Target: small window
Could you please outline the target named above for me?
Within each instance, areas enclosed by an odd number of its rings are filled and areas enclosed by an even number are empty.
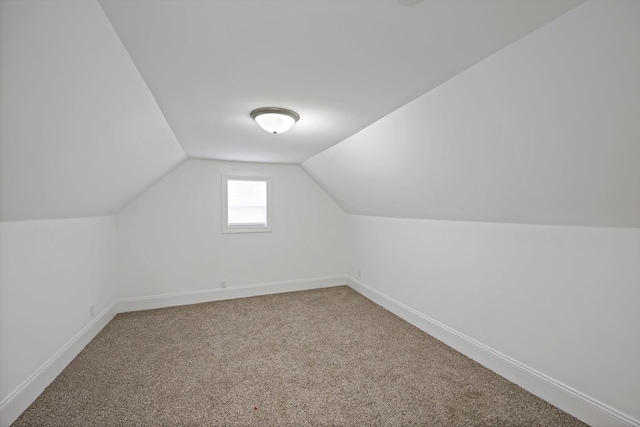
[[[223,233],[267,232],[271,232],[270,205],[269,201],[270,193],[270,178],[223,177]]]

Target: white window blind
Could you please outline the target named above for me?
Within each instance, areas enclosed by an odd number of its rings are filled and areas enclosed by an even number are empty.
[[[233,180],[229,179],[227,182],[227,188],[228,228],[248,228],[267,227],[267,182],[263,180]]]

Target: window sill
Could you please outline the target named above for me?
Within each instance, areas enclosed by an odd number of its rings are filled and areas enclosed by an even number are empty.
[[[272,228],[236,228],[232,229],[224,228],[222,231],[223,234],[229,234],[250,233],[268,233],[272,232]]]

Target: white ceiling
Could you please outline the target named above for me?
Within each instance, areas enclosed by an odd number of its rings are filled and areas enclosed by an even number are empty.
[[[491,54],[536,29],[580,3],[576,0],[431,0],[425,1],[379,0],[320,0],[190,1],[100,0],[100,4],[159,105],[174,133],[189,157],[227,160],[290,163],[299,163],[356,133],[401,106],[425,93]],[[300,121],[287,134],[271,135],[262,130],[248,117],[253,108],[275,106],[293,109],[301,115]]]
[[[166,0],[162,1],[70,0],[42,1],[0,0],[0,221],[83,217],[114,214],[188,157],[298,164],[343,141],[351,147],[350,138],[380,119],[576,6],[581,0],[432,0],[418,1],[396,0]],[[302,117],[289,133],[269,135],[250,120],[249,111],[266,105],[295,109]],[[322,183],[348,157],[348,167],[357,169],[370,152],[335,159],[315,178]],[[364,202],[349,211],[378,213]],[[450,175],[465,168],[464,161],[448,165]],[[400,193],[391,192],[384,206],[391,206]],[[437,200],[443,208],[451,208],[452,199]],[[329,190],[332,197],[341,199],[341,188]],[[411,144],[420,143],[429,132],[421,132]],[[397,168],[410,170],[413,158]],[[465,192],[453,191],[451,197],[463,197]],[[383,177],[385,168],[374,167]],[[350,179],[342,171],[335,176]],[[430,210],[419,214],[434,217]],[[509,214],[496,219],[508,221]],[[361,191],[371,193],[371,186]]]
[[[97,2],[87,1],[13,1],[1,0],[0,5],[0,221],[85,217],[114,214],[185,159],[185,154],[142,79]]]
[[[351,137],[304,162],[302,166],[348,213],[390,217],[586,226],[640,227],[640,14],[640,1],[608,0],[585,2],[537,31],[523,38]]]

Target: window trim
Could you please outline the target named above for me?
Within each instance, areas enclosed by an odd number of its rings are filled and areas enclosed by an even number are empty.
[[[228,234],[247,233],[268,233],[273,231],[273,217],[272,198],[271,177],[257,176],[225,175],[222,175],[221,183],[222,189],[222,233]],[[228,180],[235,181],[261,181],[266,182],[267,192],[267,227],[229,227],[228,222]]]

